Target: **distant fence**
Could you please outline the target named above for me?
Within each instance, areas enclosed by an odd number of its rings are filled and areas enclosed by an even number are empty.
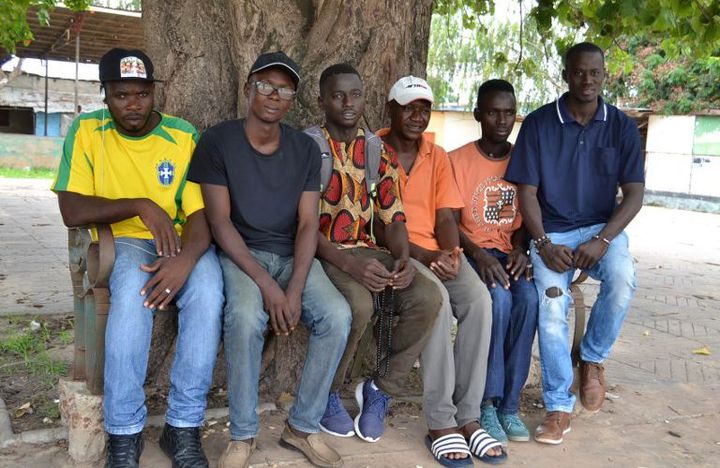
[[[0,167],[43,169],[57,169],[62,152],[63,138],[57,137],[42,137],[31,135],[0,133]]]

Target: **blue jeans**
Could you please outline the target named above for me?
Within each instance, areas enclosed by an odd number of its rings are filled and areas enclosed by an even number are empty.
[[[157,259],[154,241],[131,238],[115,238],[115,261],[109,282],[111,302],[105,338],[104,399],[104,422],[106,431],[111,434],[135,434],[143,429],[147,414],[144,389],[153,325],[153,311],[143,306],[144,298],[139,291],[153,275],[140,270],[140,264],[149,264]],[[197,262],[186,282],[174,298],[178,309],[178,332],[175,357],[170,374],[171,385],[166,416],[167,423],[176,427],[198,427],[203,423],[206,404],[206,396],[212,381],[212,374],[217,355],[222,323],[221,318],[223,301],[222,276],[215,249],[211,246]]]
[[[259,429],[258,417],[256,411],[262,354],[269,317],[263,308],[263,299],[257,284],[236,265],[231,259],[221,252],[219,256],[225,282],[226,303],[224,319],[224,342],[227,367],[230,416],[230,435],[232,440],[243,440],[257,437]],[[319,423],[324,413],[333,376],[345,348],[351,322],[351,311],[346,301],[329,280],[318,261],[313,260],[303,291],[301,321],[311,332],[302,375],[294,404],[289,413],[289,424],[299,431],[314,433],[319,431]],[[284,290],[292,274],[293,257],[284,257],[265,251],[249,249],[256,260]]]
[[[494,287],[487,285],[492,301],[492,331],[488,363],[488,371],[483,401],[498,400],[498,411],[508,414],[518,412],[520,394],[528,376],[534,338],[537,324],[538,306],[538,295],[532,280],[528,281],[523,273],[517,281],[510,277],[510,288],[506,290],[500,284]],[[498,259],[503,267],[507,264],[507,254],[496,249],[485,249],[486,252]],[[476,262],[468,255],[468,261],[477,272],[478,269]]]
[[[576,397],[569,391],[573,381],[573,372],[568,341],[568,314],[571,297],[569,289],[575,269],[560,273],[547,269],[533,243],[531,251],[535,283],[540,300],[538,329],[544,400],[548,411],[572,412]],[[628,237],[623,231],[612,241],[603,257],[591,268],[587,270],[589,276],[601,282],[599,293],[592,309],[580,350],[582,360],[601,364],[608,356],[612,346],[619,334],[636,287],[635,271],[632,258],[628,250]],[[601,231],[605,224],[599,224],[560,233],[547,233],[553,243],[575,249]],[[551,288],[558,288],[562,293],[557,297],[549,297],[545,292]]]

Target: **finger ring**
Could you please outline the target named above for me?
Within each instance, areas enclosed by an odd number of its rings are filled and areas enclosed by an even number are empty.
[[[170,293],[171,295],[172,290],[170,288],[166,288],[164,292],[169,295]]]

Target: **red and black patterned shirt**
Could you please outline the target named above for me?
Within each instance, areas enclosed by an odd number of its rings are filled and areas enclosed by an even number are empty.
[[[372,204],[365,181],[365,131],[360,128],[355,139],[348,145],[333,139],[323,126],[323,131],[331,149],[333,169],[327,189],[321,196],[320,207],[320,232],[332,242],[340,247],[348,247],[375,246],[370,235],[372,218],[376,217],[386,225],[396,221],[405,222],[405,215],[400,197],[398,163],[396,156],[391,156],[383,145],[381,152],[378,183],[376,185],[376,196]]]

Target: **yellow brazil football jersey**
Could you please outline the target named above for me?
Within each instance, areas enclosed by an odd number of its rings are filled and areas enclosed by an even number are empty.
[[[173,221],[179,235],[187,216],[204,207],[199,185],[186,180],[188,166],[198,138],[195,128],[185,120],[161,113],[161,122],[148,134],[142,137],[125,136],[117,130],[108,111],[103,109],[80,115],[73,123],[65,140],[61,162],[52,190],[56,192],[66,191],[111,199],[130,198],[149,198],[165,210]],[[153,238],[138,216],[112,224],[112,229],[114,237]]]

